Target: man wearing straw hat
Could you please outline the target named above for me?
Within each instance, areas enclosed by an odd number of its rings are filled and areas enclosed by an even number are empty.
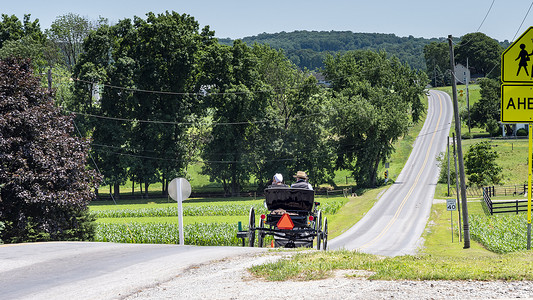
[[[296,178],[296,183],[292,184],[291,187],[294,188],[301,188],[313,190],[312,186],[307,182],[308,177],[306,173],[302,171],[298,171],[296,175],[293,176]]]

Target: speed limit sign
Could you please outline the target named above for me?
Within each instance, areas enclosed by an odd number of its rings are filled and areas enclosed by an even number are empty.
[[[447,211],[456,211],[457,207],[456,208],[456,203],[455,199],[447,199],[446,201],[447,207]]]

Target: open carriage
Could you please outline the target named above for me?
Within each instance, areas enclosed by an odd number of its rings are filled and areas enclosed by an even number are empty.
[[[250,210],[248,231],[239,231],[238,236],[242,238],[248,238],[248,246],[254,247],[256,235],[258,239],[258,246],[263,247],[265,237],[268,235],[274,236],[274,243],[276,247],[294,248],[297,247],[313,247],[313,242],[316,237],[316,248],[326,250],[327,246],[328,231],[327,218],[323,216],[321,210],[317,209],[320,204],[314,201],[314,190],[285,187],[272,187],[265,189],[265,205],[269,212],[267,215],[261,215],[258,226],[256,226],[255,212],[253,206]]]

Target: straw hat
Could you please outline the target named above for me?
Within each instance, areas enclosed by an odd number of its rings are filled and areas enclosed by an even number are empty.
[[[293,177],[298,178],[305,179],[309,178],[308,177],[306,173],[302,171],[298,171]]]

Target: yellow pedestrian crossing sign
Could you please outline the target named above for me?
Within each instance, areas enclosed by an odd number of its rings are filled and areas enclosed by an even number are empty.
[[[533,58],[533,33],[533,27],[529,27],[525,32],[502,53],[501,81],[505,83],[533,83]]]
[[[525,32],[502,53],[501,76],[502,85],[501,88],[501,121],[504,123],[533,123],[533,58],[533,31],[533,27],[529,27]]]
[[[501,121],[504,123],[533,123],[533,85],[515,84],[505,84],[501,86]]]

